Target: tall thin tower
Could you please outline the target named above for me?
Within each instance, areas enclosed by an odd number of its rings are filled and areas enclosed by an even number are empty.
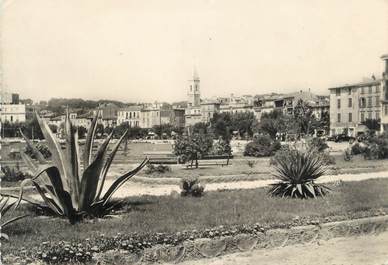
[[[187,82],[189,82],[188,87],[188,103],[189,107],[199,107],[200,105],[200,79],[197,71],[195,67],[193,69],[193,74],[192,79]]]

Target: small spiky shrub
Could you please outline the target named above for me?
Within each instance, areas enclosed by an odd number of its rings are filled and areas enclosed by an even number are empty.
[[[181,195],[184,196],[190,196],[199,197],[203,195],[205,187],[200,183],[198,177],[185,177],[187,178],[183,178],[181,182]]]
[[[3,222],[4,218],[4,217],[11,209],[13,210],[17,208],[20,202],[20,199],[11,203],[9,203],[9,196],[1,196],[0,199],[0,218],[2,222],[1,222],[0,226],[1,230],[0,235],[0,239],[3,239],[8,240],[9,236],[1,231],[7,226],[14,222],[27,216],[27,215],[20,216],[14,217],[8,220]]]
[[[84,217],[91,217],[102,216],[108,213],[114,206],[110,201],[113,194],[129,179],[141,170],[149,160],[146,159],[137,167],[133,170],[129,171],[116,179],[103,195],[103,189],[107,173],[117,151],[127,132],[126,131],[113,147],[111,152],[108,156],[108,145],[112,137],[113,131],[104,141],[93,157],[92,150],[97,124],[98,112],[94,117],[87,135],[81,166],[77,130],[73,126],[67,112],[65,124],[66,148],[62,150],[60,144],[52,133],[47,123],[36,114],[37,119],[49,149],[52,156],[52,161],[47,161],[35,146],[22,134],[37,160],[39,161],[39,166],[36,166],[32,160],[26,155],[22,153],[22,156],[25,161],[35,173],[33,178],[24,180],[21,185],[21,196],[23,192],[23,187],[26,183],[31,182],[42,198],[46,205],[33,202],[41,208],[47,208],[58,215],[67,217],[72,224],[80,220]],[[24,199],[31,203],[30,199]]]
[[[155,174],[153,173],[163,174],[167,172],[171,172],[171,167],[167,165],[160,164],[156,166],[153,164],[151,164],[149,163],[144,171],[146,175],[147,174]]]
[[[269,195],[275,196],[301,198],[308,198],[320,196],[324,196],[330,189],[326,186],[313,182],[324,174],[326,170],[326,165],[315,152],[309,151],[305,152],[294,149],[287,157],[282,156],[282,159],[277,158],[275,168],[276,172],[274,176],[281,181],[273,184],[269,191]]]

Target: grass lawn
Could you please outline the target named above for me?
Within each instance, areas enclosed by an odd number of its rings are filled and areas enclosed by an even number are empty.
[[[87,221],[72,226],[66,220],[57,218],[39,216],[24,205],[10,216],[5,217],[5,221],[12,216],[28,213],[32,216],[6,227],[3,231],[11,237],[10,241],[2,244],[3,254],[19,252],[21,248],[36,250],[44,241],[57,242],[61,241],[82,242],[87,238],[92,239],[103,234],[107,237],[114,236],[118,233],[129,235],[135,232],[142,234],[148,234],[157,232],[170,233],[191,230],[202,230],[219,226],[232,227],[240,225],[251,225],[258,223],[264,227],[282,227],[295,224],[295,217],[299,220],[297,224],[303,224],[310,220],[318,219],[322,222],[324,221],[345,219],[373,215],[380,210],[388,211],[388,179],[383,179],[358,182],[351,182],[343,183],[337,186],[332,186],[333,192],[324,198],[306,200],[273,198],[266,195],[267,189],[243,190],[208,192],[201,198],[170,196],[156,197],[152,196],[132,197],[126,199],[127,204],[117,218],[109,218]]]

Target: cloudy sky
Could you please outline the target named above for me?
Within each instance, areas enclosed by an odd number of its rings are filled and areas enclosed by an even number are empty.
[[[388,0],[353,0],[349,1],[327,0],[234,0],[34,0],[5,0],[2,7],[1,22],[1,66],[3,74],[3,86],[9,91],[19,92],[23,98],[46,99],[53,97],[79,97],[91,99],[107,98],[125,101],[173,101],[186,99],[187,82],[192,72],[193,64],[197,67],[201,80],[202,97],[235,94],[255,94],[271,92],[287,92],[309,88],[318,93],[327,93],[327,87],[358,81],[367,76],[381,74],[383,65],[379,57],[384,53],[388,53]]]

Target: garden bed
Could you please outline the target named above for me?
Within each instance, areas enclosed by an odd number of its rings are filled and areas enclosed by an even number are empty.
[[[90,259],[93,252],[103,252],[114,250],[136,251],[162,244],[176,246],[188,240],[203,238],[211,238],[219,236],[235,235],[280,228],[288,228],[298,226],[381,215],[385,215],[388,210],[388,179],[383,179],[358,182],[349,182],[331,186],[333,192],[326,197],[308,200],[271,198],[266,193],[268,189],[240,190],[217,192],[207,192],[202,198],[181,197],[177,195],[158,197],[153,196],[131,197],[126,199],[125,205],[114,218],[96,219],[73,225],[69,225],[67,220],[50,217],[43,217],[33,212],[25,205],[13,214],[18,215],[27,213],[32,216],[19,221],[8,227],[6,232],[11,238],[9,242],[2,244],[2,255],[8,255],[12,254],[32,258],[56,257],[57,262],[66,257],[77,258],[76,254],[80,252],[79,259]]]

